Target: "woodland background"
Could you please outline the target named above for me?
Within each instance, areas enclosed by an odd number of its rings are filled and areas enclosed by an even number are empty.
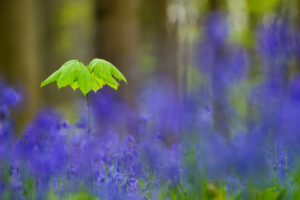
[[[79,96],[79,93],[74,93],[69,89],[57,91],[55,85],[40,90],[40,82],[52,72],[60,67],[65,61],[76,58],[87,64],[92,58],[97,57],[109,60],[119,68],[128,79],[128,87],[121,87],[119,93],[132,107],[136,107],[136,94],[144,89],[145,85],[158,77],[163,77],[176,88],[176,93],[179,97],[199,90],[199,84],[203,83],[206,78],[200,71],[197,62],[198,57],[197,46],[203,38],[204,24],[209,15],[213,13],[223,13],[229,23],[228,43],[241,45],[247,49],[252,60],[248,81],[254,83],[263,72],[255,61],[258,55],[254,53],[257,27],[267,20],[275,17],[280,20],[288,21],[296,27],[300,27],[299,19],[300,15],[300,2],[295,0],[156,0],[29,0],[1,0],[0,9],[0,76],[8,82],[17,85],[25,90],[27,95],[23,109],[23,118],[30,119],[38,109],[46,105],[56,105],[67,113],[72,112],[70,101]],[[226,109],[222,102],[222,89],[218,89],[213,102],[214,119],[220,130],[224,130],[224,123],[221,119],[226,119]],[[221,47],[219,53],[220,57],[232,49]],[[291,71],[296,74],[299,69],[299,65],[295,65]],[[287,81],[289,72],[282,74],[282,79]],[[222,26],[217,25],[222,36]],[[217,68],[213,71],[222,70]]]

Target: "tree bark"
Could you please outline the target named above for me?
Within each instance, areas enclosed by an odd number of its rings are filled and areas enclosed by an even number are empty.
[[[141,32],[143,42],[150,41],[153,48],[152,55],[156,60],[157,67],[156,72],[166,78],[172,83],[177,84],[178,82],[178,56],[177,25],[175,24],[170,24],[168,17],[168,8],[169,0],[142,0],[141,2],[139,11]]]
[[[125,75],[128,80],[128,86],[124,87],[120,86],[120,93],[130,104],[135,105],[135,93],[138,88],[139,78],[139,74],[137,66],[137,21],[136,12],[137,14],[137,5],[135,0],[102,0],[96,2],[96,22],[97,26],[96,29],[97,33],[96,40],[96,57],[105,59],[113,63]]]
[[[27,90],[27,96],[22,118],[25,119],[33,116],[37,107],[39,99],[39,76],[37,52],[35,40],[36,40],[35,35],[34,19],[33,12],[34,8],[32,0],[2,0],[0,8],[0,27],[2,27],[0,33],[0,71],[3,78],[10,83],[18,83]]]
[[[226,138],[230,138],[230,130],[229,126],[230,120],[230,116],[228,112],[228,103],[227,99],[228,99],[227,89],[222,79],[222,68],[225,66],[219,62],[224,62],[226,59],[226,53],[227,49],[226,44],[216,47],[215,53],[218,60],[216,60],[211,70],[211,79],[213,95],[212,104],[212,113],[214,121],[213,126],[217,133],[223,134]],[[222,1],[218,0],[210,0],[209,3],[209,10],[211,13],[220,11],[223,8]]]

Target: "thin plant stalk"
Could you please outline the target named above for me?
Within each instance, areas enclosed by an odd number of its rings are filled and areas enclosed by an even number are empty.
[[[88,93],[86,96],[86,97],[88,113],[87,130],[87,137],[88,153],[89,161],[88,165],[89,165],[90,178],[89,182],[90,180],[90,188],[92,192],[93,190],[93,180],[92,163],[92,155],[91,151],[90,136],[91,129],[90,126],[90,98]]]

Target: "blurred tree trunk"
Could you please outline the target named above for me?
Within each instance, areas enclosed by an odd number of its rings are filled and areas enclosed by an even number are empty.
[[[26,104],[24,108],[24,118],[32,117],[37,107],[39,98],[39,72],[37,62],[37,54],[35,40],[35,32],[33,11],[34,9],[34,2],[31,0],[2,0],[0,8],[0,25],[1,29],[0,36],[0,68],[1,74],[9,83],[18,83],[27,90]]]
[[[167,84],[171,83],[171,91],[165,91],[171,93],[173,97],[168,106],[176,108],[177,107],[178,89],[178,85],[179,81],[178,76],[178,51],[177,24],[169,22],[168,9],[170,2],[169,0],[141,0],[139,7],[139,23],[141,32],[141,36],[140,40],[144,49],[140,49],[143,51],[143,55],[147,55],[155,61],[151,63],[152,70],[150,74],[144,74],[144,77],[159,78],[157,81],[161,84],[166,83],[165,80],[160,80],[160,78],[167,79]],[[168,144],[173,144],[178,138],[178,136],[176,128],[165,125],[161,127],[161,129],[163,140]],[[165,123],[172,121],[174,116],[167,116],[164,120]],[[159,117],[159,112],[155,114]]]
[[[37,9],[39,18],[37,20],[40,33],[39,44],[42,50],[40,54],[42,65],[43,67],[41,73],[42,79],[44,79],[60,67],[67,61],[71,59],[78,59],[87,65],[94,56],[94,49],[93,47],[95,34],[94,19],[95,21],[94,10],[94,0],[50,0],[42,1],[34,0],[37,2],[38,9]],[[74,108],[74,104],[69,102],[74,102],[74,99],[84,98],[78,89],[75,93],[69,86],[58,91],[56,84],[52,84],[41,89],[42,94],[41,105],[44,106],[54,106],[70,119],[75,121],[78,110]]]
[[[128,86],[124,87],[120,86],[120,93],[131,105],[135,105],[135,92],[137,91],[139,82],[139,75],[137,65],[137,16],[136,18],[137,10],[137,5],[135,0],[100,0],[96,2],[96,28],[97,33],[96,50],[96,56],[107,60],[111,62],[124,73],[128,80]]]
[[[156,60],[158,74],[163,76],[176,85],[178,82],[178,50],[177,29],[177,25],[169,23],[168,14],[168,10],[169,0],[142,0],[140,3],[140,7],[139,11],[140,15],[140,21],[142,33],[141,34],[144,42],[150,41],[153,45],[152,52],[152,56],[154,56]]]
[[[227,98],[228,100],[227,89],[222,78],[222,69],[219,69],[224,67],[223,63],[218,63],[224,61],[226,56],[226,46],[222,45],[221,45],[219,46],[218,46],[215,53],[219,61],[214,62],[216,63],[211,70],[211,79],[213,95],[212,104],[212,108],[214,123],[213,125],[215,130],[219,133],[223,134],[226,138],[230,138],[230,127],[229,129],[230,116],[228,113],[228,107],[227,102],[228,104]],[[211,13],[220,11],[223,7],[223,1],[219,0],[210,0],[209,3],[209,12],[212,12]],[[217,25],[219,24],[214,24]]]

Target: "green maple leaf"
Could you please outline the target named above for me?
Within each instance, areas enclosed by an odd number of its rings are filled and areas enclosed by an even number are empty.
[[[114,77],[119,81],[123,81],[127,83],[127,81],[123,74],[113,65],[107,61],[100,59],[93,59],[88,66],[84,66],[84,64],[78,60],[71,60],[63,64],[61,68],[60,68],[52,74],[45,80],[41,84],[41,88],[51,83],[56,81],[59,89],[67,86],[71,86],[74,91],[79,88],[84,95],[88,94],[92,89],[95,93],[105,85],[108,85],[113,88],[117,90],[119,84],[114,78]]]
[[[123,74],[112,64],[109,62],[102,59],[94,58],[89,64],[89,70],[94,76],[96,80],[100,82],[100,84],[103,83],[108,85],[113,88],[117,90],[119,84],[115,79],[115,78],[119,81],[125,81],[123,82],[127,83],[127,81]]]

